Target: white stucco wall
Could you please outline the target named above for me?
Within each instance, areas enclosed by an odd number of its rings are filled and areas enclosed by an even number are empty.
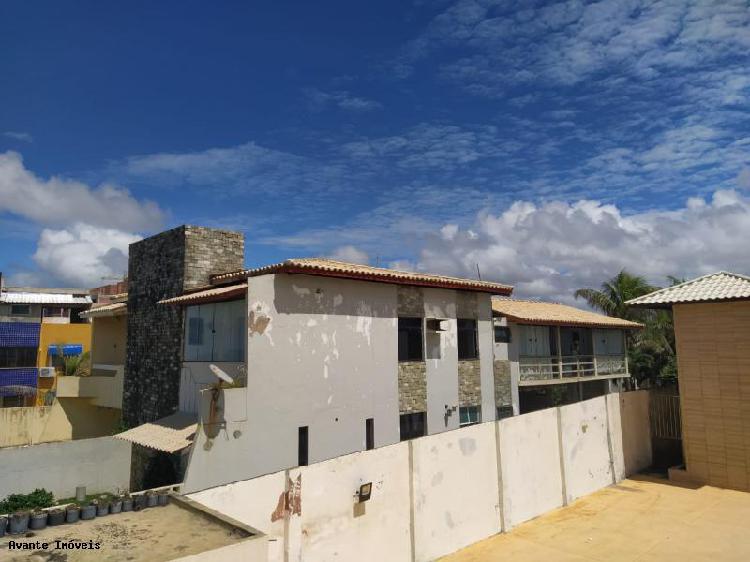
[[[563,468],[566,481],[566,493],[568,502],[614,483],[612,460],[610,456],[607,416],[605,396],[592,399],[560,407],[560,429],[562,437],[562,450]]]
[[[619,433],[612,427],[613,444],[617,440],[621,446],[614,446],[613,450],[617,452],[622,451],[622,477],[627,477],[650,466],[652,459],[649,418],[649,391],[643,391],[616,393],[607,396],[609,404],[620,404],[616,414],[609,417],[619,422],[620,429]],[[614,413],[614,407],[609,410]]]
[[[28,493],[37,488],[45,488],[59,498],[75,497],[76,486],[87,486],[87,493],[113,492],[129,489],[130,477],[131,443],[110,437],[96,438],[0,449],[0,499],[14,493]]]
[[[563,485],[560,461],[557,410],[552,408],[504,419],[499,422],[499,442],[502,473],[503,509],[506,530],[555,508],[563,506]]]
[[[457,550],[490,535],[500,532],[500,512],[494,423],[485,423],[413,441],[413,464],[415,560],[426,561]]]
[[[184,412],[195,413],[199,413],[200,409],[200,392],[217,382],[216,376],[210,371],[209,366],[212,362],[183,362],[181,372],[179,395],[179,410]],[[232,377],[244,376],[245,368],[244,362],[216,362],[214,363]]]

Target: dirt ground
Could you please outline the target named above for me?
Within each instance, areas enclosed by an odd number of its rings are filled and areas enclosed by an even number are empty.
[[[142,561],[157,562],[170,560],[231,544],[244,539],[243,535],[186,509],[171,504],[163,507],[155,507],[136,512],[109,515],[91,520],[49,528],[34,533],[34,536],[0,537],[0,561],[78,562],[99,561]],[[101,548],[97,550],[69,550],[55,549],[54,539],[62,541],[101,542]],[[46,550],[20,551],[10,551],[7,546],[10,540],[21,542],[50,542],[50,548]]]
[[[481,562],[507,560],[519,562],[638,561],[678,562],[699,561],[724,562],[750,560],[750,493],[707,487],[690,488],[657,478],[637,477],[578,500],[569,506],[554,511],[514,528],[508,533],[497,535],[468,547],[441,560],[445,562]]]

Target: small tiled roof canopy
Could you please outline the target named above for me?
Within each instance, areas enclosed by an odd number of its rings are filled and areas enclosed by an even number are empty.
[[[115,303],[112,303],[100,305],[95,305],[90,309],[81,313],[80,316],[88,318],[110,317],[123,315],[127,314],[127,302],[119,302]]]
[[[290,259],[283,262],[254,269],[250,269],[215,275],[210,279],[213,284],[218,285],[237,280],[262,275],[279,273],[302,274],[326,276],[386,283],[476,291],[509,296],[512,292],[512,286],[498,283],[414,272],[409,272],[349,263],[320,258],[304,258],[300,259]]]
[[[146,423],[118,434],[114,435],[114,437],[150,448],[171,453],[184,449],[192,444],[197,428],[197,415],[182,412],[178,412],[153,422]]]
[[[190,305],[211,302],[220,302],[228,300],[233,300],[245,295],[247,288],[247,283],[240,283],[232,285],[199,290],[179,296],[159,301],[159,304]]]
[[[516,323],[544,325],[579,326],[609,328],[636,329],[642,328],[641,324],[626,320],[579,309],[574,307],[557,303],[553,303],[507,299],[493,299],[492,304],[494,312]]]
[[[681,303],[692,303],[750,299],[750,277],[743,275],[723,271],[703,276],[671,287],[665,288],[631,300],[627,301],[627,305],[658,308]]]

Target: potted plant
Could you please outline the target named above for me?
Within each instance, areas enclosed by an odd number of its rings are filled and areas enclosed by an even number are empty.
[[[23,534],[28,530],[28,526],[30,518],[30,511],[16,511],[10,515],[9,534]]]
[[[65,511],[65,521],[68,523],[74,523],[79,521],[80,515],[80,510],[79,505],[75,503],[71,503],[66,506]]]
[[[4,536],[6,531],[8,520],[6,516],[0,516],[0,537]]]
[[[48,522],[47,522],[49,526],[55,526],[60,525],[64,523],[66,519],[66,515],[65,511],[61,508],[52,508],[48,513]]]
[[[139,494],[134,496],[133,500],[134,504],[134,511],[140,511],[146,507],[147,499],[145,494]]]
[[[98,501],[97,508],[97,516],[99,517],[104,516],[109,514],[110,501],[106,496],[102,496]]]
[[[39,509],[35,509],[31,514],[29,522],[29,529],[34,530],[40,530],[46,528],[47,526],[48,515],[46,511]]]
[[[87,505],[82,506],[80,516],[81,520],[90,520],[95,518],[97,514],[98,506],[98,501],[94,499]]]
[[[133,510],[133,499],[128,492],[121,495],[122,501],[122,512],[128,512]]]
[[[114,514],[121,513],[123,504],[123,499],[121,495],[117,495],[111,499],[110,508],[110,513]]]
[[[145,493],[146,499],[146,507],[153,507],[157,506],[158,502],[158,499],[156,495],[153,491],[150,490]]]
[[[168,504],[169,500],[169,492],[166,488],[157,492],[157,502],[159,506],[164,506]]]

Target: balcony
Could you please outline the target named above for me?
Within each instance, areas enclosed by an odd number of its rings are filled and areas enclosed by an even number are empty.
[[[122,408],[122,398],[124,375],[124,365],[93,364],[90,376],[57,376],[57,398],[90,398],[94,405],[109,408]]]
[[[552,384],[561,384],[594,380],[625,378],[630,376],[628,371],[627,358],[623,353],[615,355],[565,356],[530,357],[519,357],[519,386],[532,386]]]

